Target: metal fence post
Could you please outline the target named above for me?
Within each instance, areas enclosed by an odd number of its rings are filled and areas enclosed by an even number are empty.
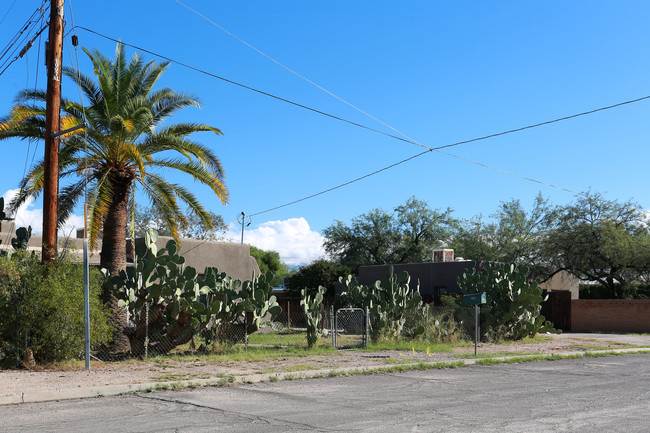
[[[287,300],[287,328],[290,332],[291,328],[291,319],[290,302],[291,301]]]
[[[330,311],[330,326],[332,346],[336,348],[335,330],[334,317],[334,306],[331,306]]]
[[[248,347],[248,339],[247,320],[247,316],[245,312],[244,314],[244,321],[245,345],[245,351],[247,351]]]
[[[149,302],[145,302],[145,332],[144,353],[144,357],[147,358],[148,356],[149,334]]]
[[[366,347],[369,343],[370,337],[370,331],[369,333],[370,327],[370,317],[369,308],[367,307],[366,306],[365,317],[365,345]]]
[[[16,318],[15,331],[15,344],[19,349],[21,346],[21,319],[20,310],[19,303],[20,305],[19,295],[15,295],[14,300],[15,320]],[[21,361],[20,356],[20,350],[16,350],[16,365],[19,366]],[[25,340],[22,345],[23,349],[27,347],[27,343]]]

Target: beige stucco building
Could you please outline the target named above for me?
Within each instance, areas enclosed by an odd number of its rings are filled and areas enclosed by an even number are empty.
[[[204,269],[209,266],[217,268],[220,272],[224,272],[235,279],[244,280],[250,280],[253,274],[259,275],[260,269],[255,259],[250,256],[250,246],[246,244],[227,242],[206,241],[189,239],[181,239],[179,254],[185,257],[186,264],[195,268],[199,273],[203,273]],[[64,254],[79,261],[83,260],[83,238],[71,238],[59,238],[58,255]],[[9,251],[13,250],[11,240],[15,235],[15,226],[13,222],[0,222],[0,249]],[[89,264],[99,267],[100,259],[101,241],[98,241],[94,250],[89,251]],[[28,249],[38,254],[41,252],[42,236],[31,236],[28,245]],[[155,244],[159,249],[165,246],[171,237],[160,236]],[[132,263],[132,257],[128,253],[127,261]],[[126,249],[130,252],[130,238]],[[137,238],[136,243],[142,242],[143,238]],[[79,234],[83,237],[83,230]]]

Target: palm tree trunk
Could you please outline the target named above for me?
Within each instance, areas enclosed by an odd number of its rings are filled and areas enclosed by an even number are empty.
[[[130,192],[130,179],[117,178],[113,180],[114,192],[110,209],[103,227],[103,236],[100,263],[101,267],[107,269],[111,276],[118,275],[120,271],[126,269],[126,240],[127,208]],[[127,311],[125,307],[119,307],[117,298],[111,289],[105,286],[102,293],[102,301],[108,305],[111,312],[112,323],[114,327],[113,340],[109,349],[111,353],[125,354],[131,351],[130,341],[127,332]]]

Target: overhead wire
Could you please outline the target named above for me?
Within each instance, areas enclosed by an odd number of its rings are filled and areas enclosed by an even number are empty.
[[[577,194],[577,192],[571,190],[563,187],[541,181],[494,167],[446,152],[439,151],[445,146],[442,146],[424,151],[402,160],[361,176],[305,197],[280,205],[261,211],[256,212],[249,215],[251,217],[255,216],[276,210],[307,200],[343,187],[357,182],[377,174],[422,156],[434,151],[474,164],[490,169],[494,170],[529,181],[565,191],[570,193]]]
[[[494,134],[488,135],[433,148],[425,145],[412,138],[390,125],[342,98],[277,60],[215,22],[202,13],[190,7],[179,0],[173,0],[178,4],[197,15],[230,36],[247,46],[274,63],[333,97],[408,139],[407,141],[432,151],[438,152],[458,159],[530,181],[573,193],[571,190],[494,167],[449,153],[442,152],[441,149],[447,148],[500,136],[558,122],[636,102],[650,98],[650,95],[644,97],[589,111],[560,118]],[[380,169],[370,174],[353,180],[285,205],[293,204],[352,183],[384,170]],[[398,165],[411,159],[428,153],[424,152],[394,165]],[[272,209],[284,207],[284,205]]]
[[[7,11],[3,17],[0,21],[0,24],[2,24],[12,9],[15,4],[16,4],[17,0],[14,0],[10,7],[9,7]]]
[[[5,60],[0,63],[0,69],[1,67],[0,76],[15,62],[20,58],[24,56],[31,47],[36,38],[48,27],[46,26],[43,27],[32,36],[34,26],[44,15],[44,11],[42,11],[41,17],[28,23],[8,44],[4,51],[0,56],[0,60],[6,56]]]
[[[174,59],[159,53],[119,40],[82,26],[74,26],[77,28],[89,32],[106,39],[147,53],[194,71],[269,97],[322,115],[351,125],[377,133],[400,141],[416,145],[424,148],[430,151],[437,151],[444,149],[496,137],[518,132],[525,130],[555,123],[595,113],[601,111],[607,110],[649,99],[650,95],[645,96],[590,110],[529,125],[496,133],[435,147],[431,147],[413,140],[397,136],[323,111],[270,93],[235,81],[218,75]],[[470,160],[467,160],[469,162],[476,163]]]
[[[88,223],[87,219],[88,195],[88,178],[87,174],[88,168],[88,151],[87,147],[88,139],[87,129],[83,127],[84,141],[84,217],[84,240],[86,240],[88,236],[87,229]],[[80,101],[82,118],[82,122],[85,126],[87,123],[86,119],[85,106],[82,90],[79,84],[77,86],[78,96]],[[70,31],[72,32],[73,38],[77,38],[75,30],[74,17],[72,9],[72,1],[69,0],[69,8],[72,27]],[[76,63],[76,71],[80,74],[80,66],[78,48],[78,43],[73,43]]]
[[[43,2],[42,6],[34,11],[27,21],[21,28],[16,35],[14,35],[2,50],[2,54],[0,54],[0,61],[5,58],[0,64],[1,71],[0,72],[0,76],[19,58],[21,58],[31,46],[34,40],[47,27],[44,27],[34,36],[30,39],[36,23],[42,19],[45,14],[45,2]],[[40,11],[40,15],[38,18],[37,16]],[[18,52],[19,48],[22,50]]]
[[[25,23],[20,26],[18,32],[13,36],[10,39],[7,43],[2,49],[2,54],[0,54],[0,59],[2,59],[8,52],[11,48],[28,28],[33,22],[34,16],[38,13],[39,9],[36,9],[28,19],[27,19]]]
[[[176,60],[156,52],[113,38],[82,26],[76,26],[76,28],[83,30],[112,41],[141,51],[155,56],[191,70],[254,92],[316,113],[337,120],[396,139],[405,142],[417,145],[419,143],[393,135],[359,123],[348,120],[343,118],[308,106],[270,93],[229,79]]]
[[[22,179],[24,179],[27,169],[29,162],[29,156],[31,151],[31,147],[32,141],[36,143],[34,150],[34,153],[32,157],[32,165],[38,146],[38,140],[33,140],[29,139],[28,144],[26,158],[24,167],[23,172]],[[34,85],[34,89],[36,89],[38,84],[39,70],[38,65],[40,61],[40,50],[37,50],[36,64],[35,73]],[[27,55],[26,59],[27,71],[26,83],[26,87],[29,87],[29,58]],[[44,0],[41,8],[37,9],[28,20],[29,22],[39,10],[43,10],[46,3]],[[38,20],[40,22],[40,26],[42,29],[45,17],[45,13],[43,12]],[[42,30],[36,35],[39,39],[39,46],[40,44],[40,37],[42,33]],[[5,244],[8,242],[10,236],[10,232],[8,232],[7,237]],[[15,215],[14,220],[15,222]]]
[[[28,140],[28,146],[26,160],[22,178],[24,179],[27,169],[28,163],[32,165],[34,161],[38,146],[40,140]],[[38,66],[40,62],[40,54],[41,50],[37,50],[36,64],[35,73],[34,86],[34,90],[36,90],[38,86],[39,70]],[[32,155],[31,163],[29,163],[29,156],[32,142],[35,142],[34,152]],[[44,15],[41,18],[41,25],[44,20]],[[41,40],[41,36],[39,33],[39,47]]]
[[[325,112],[255,88],[173,59],[159,53],[119,40],[82,26],[75,26],[74,28],[80,29],[112,41],[147,53],[197,72],[263,95],[322,115],[364,129],[381,134],[400,141],[416,145],[425,148],[426,150],[410,157],[384,167],[367,174],[303,198],[278,206],[248,215],[253,216],[279,209],[323,194],[353,183],[382,172],[433,151],[473,164],[526,180],[575,194],[578,194],[570,189],[514,173],[449,153],[440,151],[443,149],[506,135],[571,119],[592,114],[630,104],[650,99],[649,95],[586,111],[496,133],[435,147],[431,147],[410,139],[401,137]]]
[[[404,137],[414,144],[426,147],[402,132],[353,104],[342,98],[301,74],[290,68],[254,46],[213,21],[203,14],[195,10],[178,0],[174,0],[174,1],[202,18],[232,37],[236,39],[276,64],[305,81],[309,83],[343,103],[374,120]]]

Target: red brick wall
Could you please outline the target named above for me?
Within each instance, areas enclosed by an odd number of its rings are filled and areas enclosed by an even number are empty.
[[[582,331],[610,331],[633,332],[650,332],[650,300],[571,300],[571,330],[575,332]]]

